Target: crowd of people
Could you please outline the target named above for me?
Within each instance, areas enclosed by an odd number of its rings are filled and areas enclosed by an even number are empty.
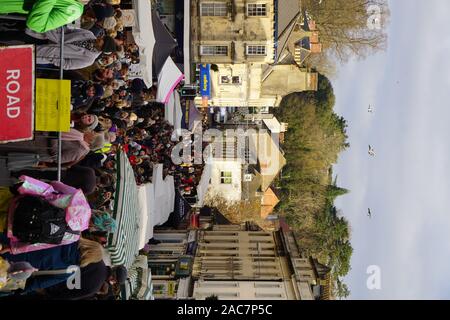
[[[32,43],[36,45],[36,77],[57,78],[61,61],[65,79],[71,80],[71,130],[61,134],[61,182],[65,185],[83,191],[90,209],[89,226],[75,240],[65,244],[37,250],[31,246],[22,253],[14,252],[5,231],[0,240],[0,257],[10,263],[27,262],[36,270],[56,270],[75,264],[82,268],[82,290],[68,290],[65,281],[67,274],[51,275],[30,278],[20,292],[50,299],[100,299],[116,297],[118,288],[126,279],[126,269],[122,266],[112,267],[105,248],[109,234],[115,231],[116,223],[112,217],[117,174],[116,157],[119,150],[126,153],[134,170],[137,184],[152,182],[153,165],[157,163],[164,164],[164,175],[174,175],[175,184],[184,196],[195,197],[195,189],[202,173],[202,165],[175,165],[171,159],[172,149],[178,141],[173,138],[173,127],[164,119],[165,105],[155,101],[157,87],[148,88],[142,79],[129,79],[130,66],[139,62],[139,47],[128,38],[124,28],[119,1],[83,0],[43,0],[27,1],[26,9],[23,1],[8,0],[8,8],[1,6],[0,13],[14,13],[28,16],[25,23],[0,23],[0,27],[10,31],[0,35],[0,44]],[[28,177],[48,182],[57,180],[58,142],[51,133],[35,133],[34,140],[3,145],[0,148],[0,157],[6,160],[11,175],[18,179],[18,184],[7,190],[3,189],[1,199],[5,202],[21,195],[16,192]],[[60,30],[64,31],[64,56],[61,60],[59,46]],[[79,20],[79,27],[66,25]],[[3,223],[4,232],[8,223]],[[11,210],[5,208],[4,215]]]

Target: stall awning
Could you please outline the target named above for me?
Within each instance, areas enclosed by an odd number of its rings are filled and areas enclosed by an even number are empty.
[[[155,37],[156,41],[156,45],[153,54],[153,61],[155,69],[156,74],[160,73],[166,61],[170,56],[171,52],[178,46],[177,42],[172,36],[160,19],[155,10],[152,10],[152,20],[153,30]]]
[[[148,260],[147,256],[139,255],[136,259],[133,264],[128,271],[128,278],[126,282],[122,291],[122,299],[127,300],[133,299],[136,300],[153,300],[152,287],[152,282],[151,271],[148,267]]]
[[[153,230],[154,226],[161,225],[168,221],[170,214],[174,211],[175,199],[175,191],[174,180],[172,176],[168,176],[163,180],[163,164],[156,164],[153,169],[152,183],[139,186],[138,195],[138,200],[141,209],[140,216],[142,221],[140,230],[139,231],[139,247],[143,248],[147,241],[153,237]]]
[[[125,153],[119,152],[117,159],[117,182],[113,217],[116,221],[117,225],[117,229],[115,233],[111,234],[108,240],[107,248],[110,253],[112,265],[124,265],[128,268],[132,265],[139,251],[139,237],[138,233],[140,221],[139,213],[141,209],[139,205],[137,187],[133,170]]]
[[[139,57],[140,59],[140,66],[142,70],[142,78],[149,89],[153,83],[153,54],[156,41],[152,21],[152,9],[150,0],[133,0],[132,4],[135,11],[137,20],[132,32],[134,40],[139,47],[140,53]]]
[[[169,102],[170,97],[178,84],[184,79],[184,76],[180,70],[176,65],[170,56],[166,61],[161,71],[158,75],[158,85],[156,101],[166,104]]]
[[[175,131],[178,132],[178,130],[182,128],[183,111],[181,105],[180,94],[175,90],[170,96],[169,100],[165,107],[165,120],[169,122],[174,128]]]

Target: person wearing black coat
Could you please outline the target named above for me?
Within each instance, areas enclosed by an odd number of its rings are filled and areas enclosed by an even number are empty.
[[[123,266],[117,266],[112,268],[108,266],[102,261],[90,264],[80,269],[81,280],[80,289],[68,289],[65,284],[60,284],[46,289],[44,293],[46,299],[55,300],[86,300],[94,298],[102,289],[107,281],[110,285],[120,284],[124,284],[127,279],[127,269]]]

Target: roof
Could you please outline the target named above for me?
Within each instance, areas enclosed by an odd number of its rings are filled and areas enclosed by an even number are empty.
[[[276,94],[280,99],[285,96],[295,92],[299,92],[307,90],[317,90],[317,73],[309,70],[300,68],[297,64],[293,65],[282,65],[278,64],[278,65],[273,66],[273,71],[263,80],[261,87],[261,95],[263,96]]]
[[[242,184],[242,199],[247,200],[245,199],[251,200],[257,197],[257,191],[258,193],[261,189],[262,178],[260,173],[255,170],[254,174],[253,172],[252,174],[252,178],[251,182],[247,182],[243,181]]]
[[[263,134],[253,135],[249,138],[253,147],[257,146],[256,151],[257,149],[258,162],[259,162],[261,178],[261,190],[264,192],[269,188],[281,170],[286,164],[286,160],[281,151],[279,147],[267,132]]]
[[[271,214],[276,206],[280,201],[276,194],[275,194],[271,188],[268,188],[264,194],[262,199],[261,214],[261,218],[265,219],[267,216]]]
[[[278,45],[278,59],[281,55],[284,50],[290,34],[295,24],[294,21],[297,21],[297,18],[302,17],[299,15],[301,8],[301,0],[279,0],[277,10],[277,31],[278,37],[277,41]]]
[[[280,133],[284,130],[281,129],[283,129],[281,124],[276,117],[274,117],[270,119],[263,119],[264,124],[265,124],[270,131],[270,132],[275,133]]]
[[[228,220],[222,213],[217,210],[214,210],[214,221],[216,225],[232,225],[233,223]]]

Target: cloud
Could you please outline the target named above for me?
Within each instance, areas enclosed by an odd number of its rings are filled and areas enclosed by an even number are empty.
[[[343,67],[335,84],[337,100],[336,110],[348,120],[351,148],[341,156],[335,171],[339,176],[339,183],[352,192],[335,202],[350,220],[352,227],[352,242],[354,249],[351,272],[346,279],[352,291],[352,298],[403,299],[449,297],[449,286],[441,281],[441,277],[450,266],[449,242],[450,216],[446,211],[450,204],[448,197],[450,156],[447,139],[449,135],[448,122],[450,110],[445,103],[450,100],[449,80],[450,64],[447,60],[450,47],[450,36],[446,34],[450,3],[445,1],[391,1],[391,24],[389,32],[390,41],[387,53],[374,56],[362,62],[354,62]],[[366,268],[372,264],[380,265],[382,272],[382,291],[369,291],[366,287]],[[372,144],[378,153],[376,159],[368,159],[367,144]],[[374,100],[375,115],[367,115],[367,105]],[[371,207],[374,217],[371,221],[366,217],[367,207]]]

